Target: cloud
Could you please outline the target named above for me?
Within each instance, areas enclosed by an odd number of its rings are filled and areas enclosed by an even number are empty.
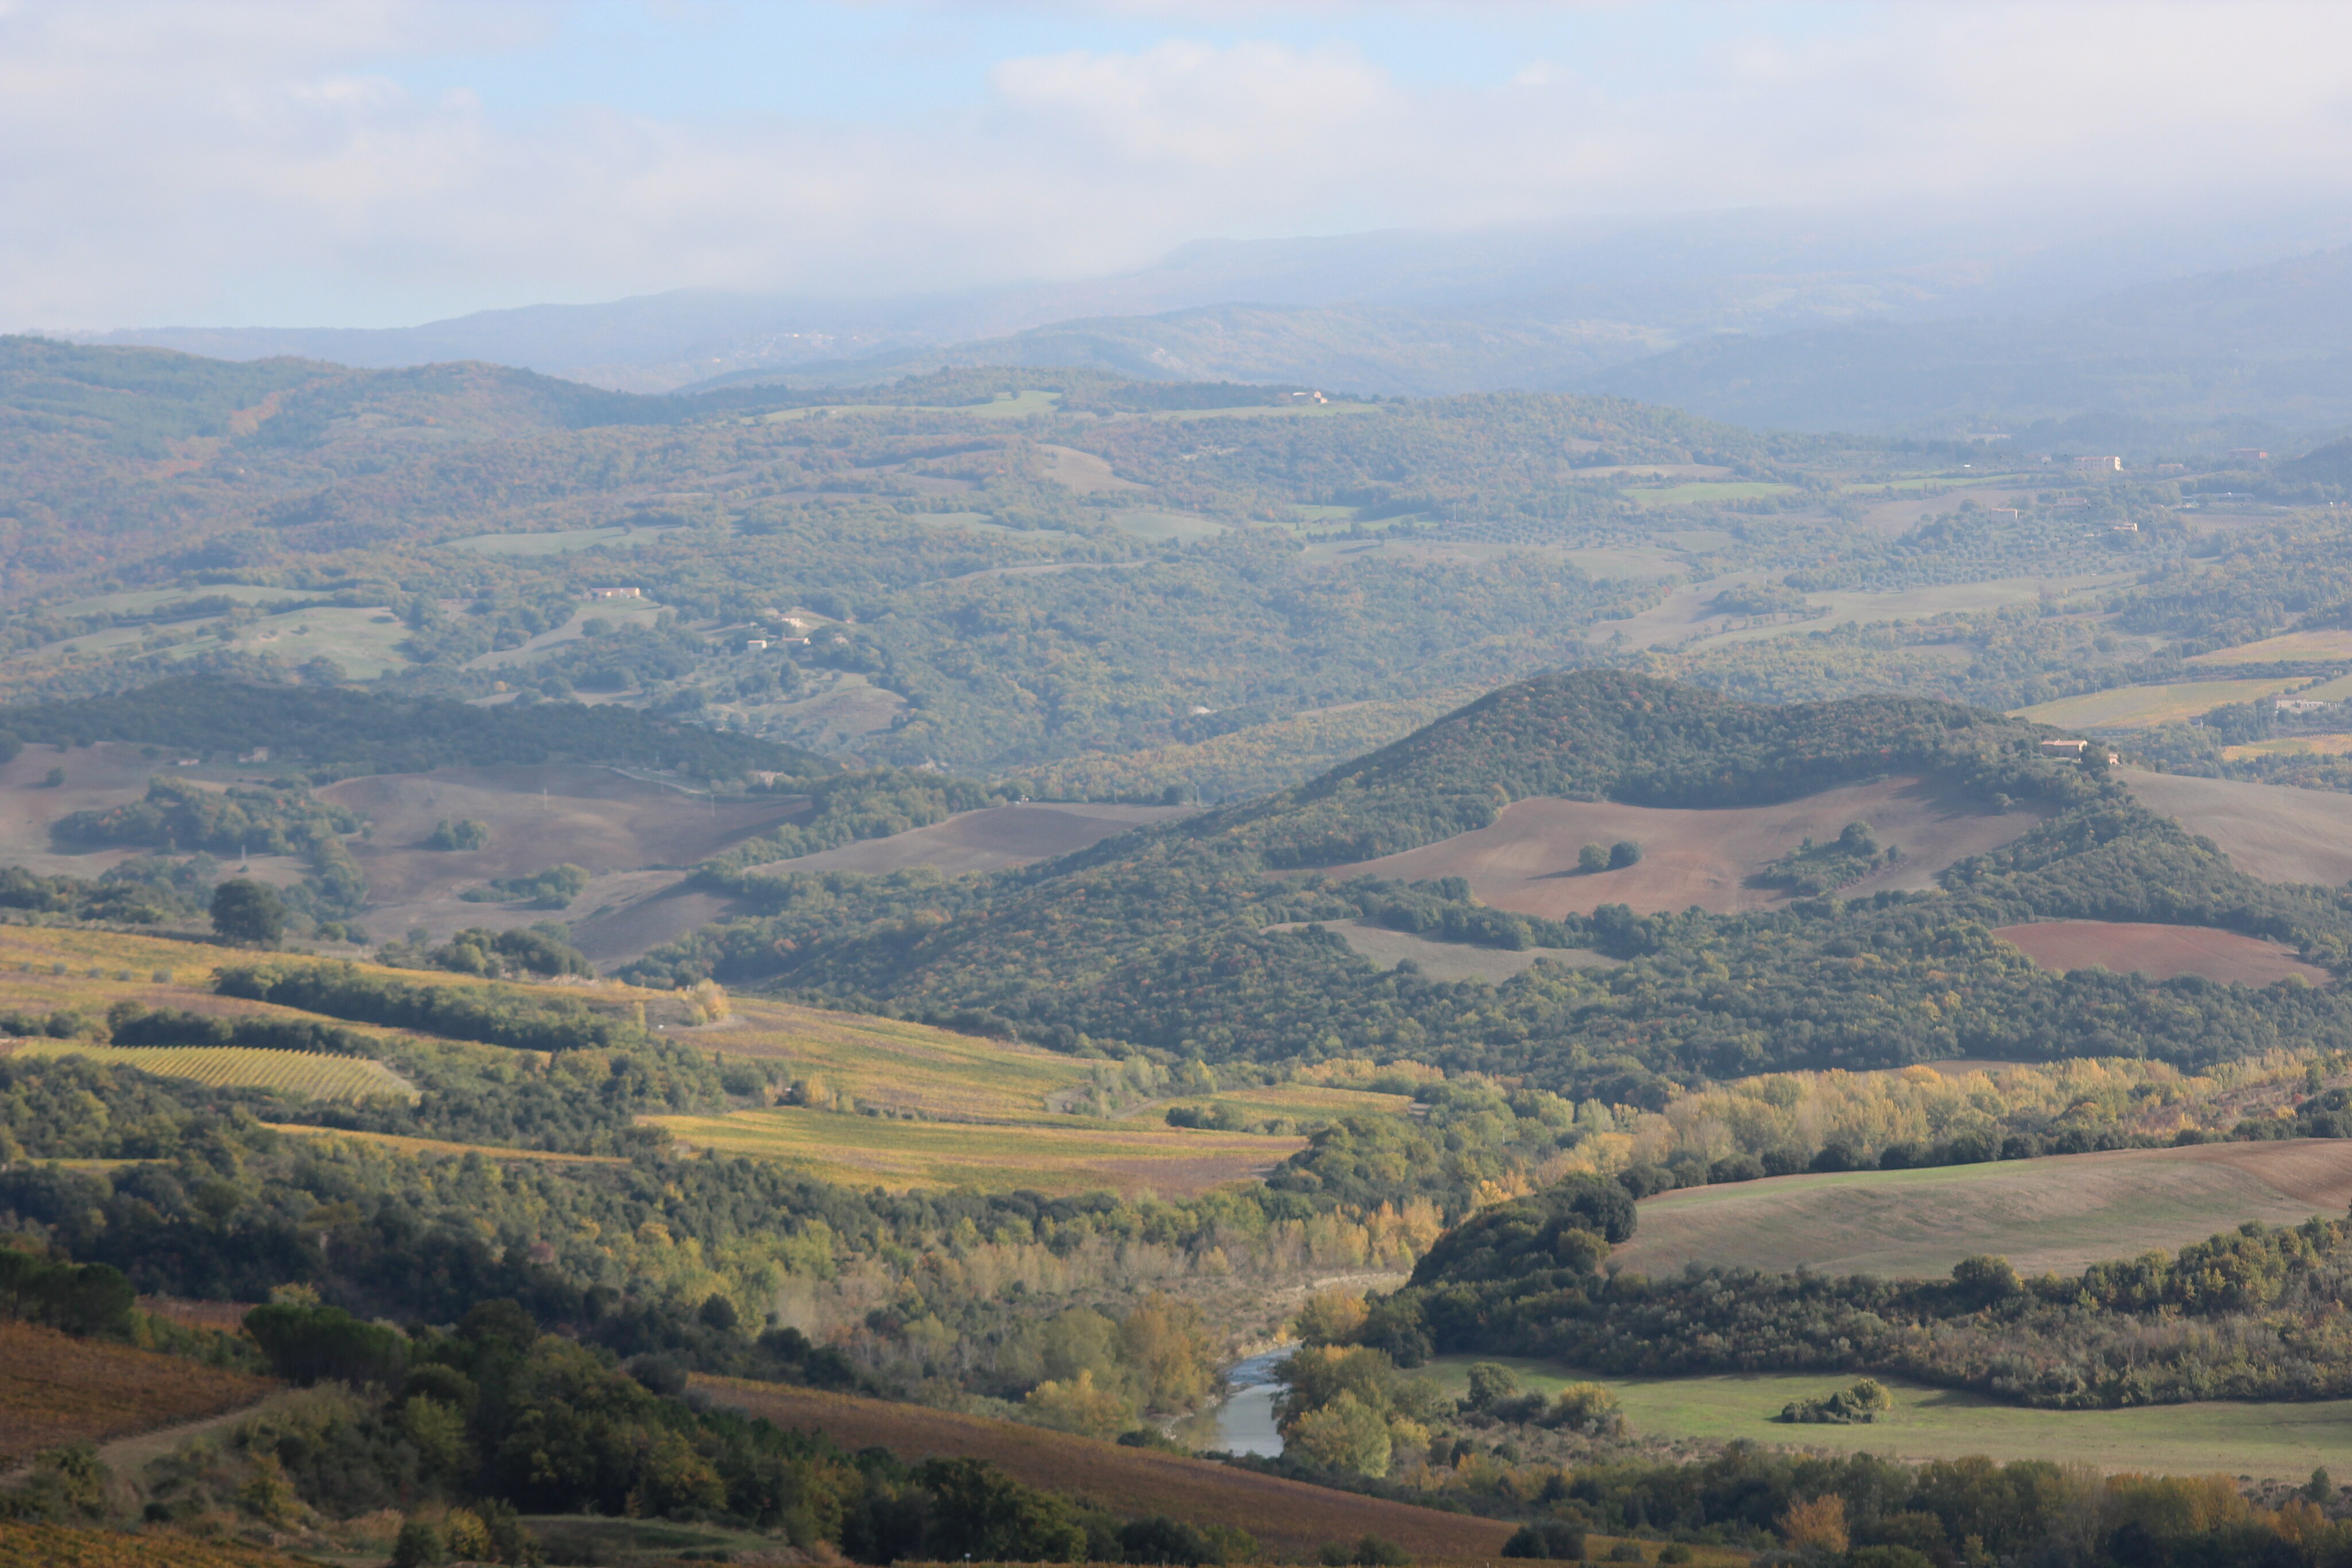
[[[2339,64],[2352,47],[2352,8],[2293,5],[1883,5],[1830,14],[1755,5],[1603,9],[1596,30],[1556,6],[1390,7],[1376,40],[1360,7],[1295,5],[1265,27],[1236,5],[1115,5],[1122,42],[1076,41],[1107,8],[1068,12],[1073,47],[1034,47],[1041,11],[977,73],[973,100],[848,121],[793,111],[656,112],[622,101],[523,104],[500,98],[504,69],[560,36],[568,12],[556,5],[0,2],[0,321],[24,325],[397,321],[496,304],[603,298],[690,285],[860,293],[1081,276],[1138,265],[1188,239],[1908,196],[1998,204],[2024,192],[2195,195],[2240,184],[2336,188],[2352,162],[2352,99]],[[1485,80],[1397,67],[1394,29],[1473,27],[1514,61]],[[404,61],[479,62],[475,89],[416,89]]]

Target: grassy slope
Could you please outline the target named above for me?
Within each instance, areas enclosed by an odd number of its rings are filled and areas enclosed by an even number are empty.
[[[1790,1176],[1679,1190],[1643,1201],[1636,1238],[1619,1249],[1614,1261],[1657,1276],[1676,1271],[1686,1262],[1783,1270],[1807,1265],[1831,1274],[1866,1272],[1893,1277],[1937,1277],[1964,1257],[1987,1252],[2006,1255],[2025,1273],[2077,1271],[2093,1261],[2182,1246],[2251,1219],[2284,1224],[2344,1210],[2352,1196],[2352,1142],[2296,1140],[2106,1153],[1915,1170]]]
[[[2262,1405],[2210,1403],[2079,1412],[2025,1409],[1979,1396],[1885,1377],[1896,1406],[1875,1423],[1860,1426],[1790,1426],[1770,1418],[1790,1400],[1825,1394],[1851,1380],[1833,1374],[1768,1375],[1607,1380],[1634,1431],[1645,1437],[1735,1439],[1919,1460],[1985,1454],[1998,1460],[2038,1458],[2086,1463],[2105,1470],[2200,1475],[2222,1469],[2231,1475],[2303,1479],[2318,1465],[2337,1472],[2352,1462],[2352,1400]],[[1521,1375],[1523,1385],[1550,1391],[1582,1375],[1550,1364],[1503,1358]],[[1446,1357],[1432,1364],[1431,1372],[1457,1393],[1466,1387],[1466,1367],[1477,1357]]]

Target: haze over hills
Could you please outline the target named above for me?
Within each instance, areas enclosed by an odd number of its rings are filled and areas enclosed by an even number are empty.
[[[624,390],[654,392],[730,380],[786,378],[807,383],[868,382],[955,363],[1080,364],[1166,379],[1326,382],[1357,391],[1423,395],[1492,389],[1562,390],[1688,340],[1730,331],[1766,336],[1848,323],[2048,311],[2123,287],[2164,280],[2198,267],[2236,267],[2352,238],[2352,227],[2333,212],[2261,211],[2221,222],[2103,211],[1954,214],[1944,207],[1883,204],[1869,209],[1737,211],[1646,220],[1600,220],[1461,232],[1407,231],[1184,246],[1158,265],[1108,277],[917,297],[847,298],[685,290],[599,304],[528,306],[399,329],[128,329],[83,337],[236,359],[288,354],[376,368],[476,358]]]

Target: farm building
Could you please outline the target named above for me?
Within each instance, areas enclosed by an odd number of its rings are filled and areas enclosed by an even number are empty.
[[[2044,739],[2039,743],[2040,750],[2045,755],[2065,755],[2079,758],[2084,756],[2090,742],[2084,739]]]

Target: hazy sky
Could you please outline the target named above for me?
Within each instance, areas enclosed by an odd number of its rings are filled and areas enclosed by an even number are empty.
[[[692,285],[859,293],[1091,275],[1141,265],[1185,240],[1923,195],[1996,208],[2021,193],[2196,200],[2212,190],[2341,188],[2352,169],[2352,5],[2229,3],[1830,5],[1237,3],[960,4],[499,0],[0,0],[0,325],[82,328],[162,324],[394,325],[497,305],[609,298]]]

